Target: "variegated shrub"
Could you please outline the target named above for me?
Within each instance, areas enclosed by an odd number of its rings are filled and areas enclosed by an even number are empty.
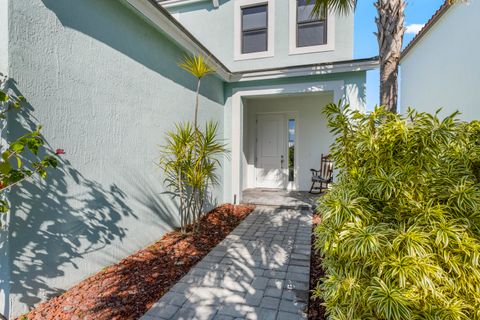
[[[315,294],[324,299],[330,319],[480,319],[480,175],[480,126],[478,122],[461,123],[454,114],[442,120],[437,116],[410,110],[406,116],[392,114],[379,107],[367,115],[331,103],[325,111],[336,140],[331,150],[339,171],[334,186],[320,201],[318,208],[323,220],[316,230],[317,237],[316,248],[322,253],[325,276],[317,286]]]

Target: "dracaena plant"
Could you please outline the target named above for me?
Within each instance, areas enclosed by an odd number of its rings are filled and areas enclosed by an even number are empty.
[[[208,65],[202,56],[184,57],[179,66],[197,78],[197,86],[195,98],[195,110],[193,123],[188,121],[183,123],[177,123],[174,130],[166,132],[166,143],[161,148],[161,154],[159,164],[165,175],[164,183],[174,197],[178,199],[179,203],[180,224],[182,233],[186,233],[189,224],[194,224],[194,231],[198,230],[199,222],[208,194],[209,188],[218,184],[218,178],[217,171],[221,165],[221,158],[228,153],[225,146],[218,137],[218,124],[214,122],[207,122],[203,128],[198,126],[198,114],[201,79],[213,72],[213,68]]]
[[[57,156],[64,153],[63,149],[57,149],[55,155],[51,154],[41,155],[41,150],[45,143],[41,135],[41,125],[35,130],[27,133],[11,141],[4,141],[0,146],[0,213],[6,213],[9,209],[8,201],[6,199],[6,192],[18,185],[25,180],[33,177],[37,175],[44,179],[47,175],[47,169],[50,167],[56,167],[58,163]],[[9,94],[6,91],[0,90],[0,120],[5,124],[8,119],[7,114],[12,110],[21,108],[25,98]]]
[[[197,83],[195,103],[194,122],[194,128],[197,129],[198,118],[199,100],[199,96],[201,85],[201,80],[208,75],[213,73],[214,69],[208,64],[203,56],[199,55],[200,56],[186,56],[179,62],[178,66],[192,75],[197,78]]]
[[[181,227],[183,233],[187,232],[187,225],[192,224],[198,226],[198,222],[201,216],[209,187],[218,185],[218,179],[217,170],[221,164],[221,156],[225,154],[226,150],[224,144],[218,141],[218,125],[213,122],[208,122],[205,126],[204,130],[197,130],[196,132],[191,123],[187,122],[182,124],[177,124],[174,130],[167,132],[167,142],[161,149],[160,166],[165,174],[164,182],[171,192],[174,197],[178,199]]]
[[[404,116],[391,113],[380,107],[367,115],[331,103],[325,110],[332,132],[337,136],[331,150],[339,172],[337,180],[332,189],[318,202],[322,221],[315,231],[317,236],[316,248],[322,256],[325,275],[315,290],[316,296],[323,298],[330,319],[452,319],[480,319],[480,202],[480,122],[461,123],[454,114],[443,119],[438,116],[411,110]]]

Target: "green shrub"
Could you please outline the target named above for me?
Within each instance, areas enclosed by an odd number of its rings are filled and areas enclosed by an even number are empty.
[[[322,253],[325,278],[321,280],[315,291],[316,296],[323,298],[330,319],[480,319],[480,183],[479,179],[480,157],[480,126],[479,122],[461,123],[454,114],[442,120],[437,116],[410,110],[406,116],[389,113],[380,107],[370,114],[363,114],[332,104],[325,107],[329,125],[336,137],[332,152],[339,174],[331,191],[319,201],[319,210],[323,220],[316,230],[317,237],[316,248]]]

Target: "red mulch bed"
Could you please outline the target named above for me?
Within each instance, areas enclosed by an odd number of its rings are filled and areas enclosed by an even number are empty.
[[[84,320],[119,319],[126,320],[139,318],[173,285],[222,240],[253,210],[253,206],[231,205],[222,205],[201,218],[201,230],[196,236],[192,233],[183,236],[179,231],[174,231],[165,235],[157,242],[146,248],[135,253],[116,264],[106,268],[72,288],[63,294],[39,305],[25,316],[30,320],[65,319],[71,320],[80,319]]]
[[[320,299],[314,299],[311,293],[315,288],[320,278],[324,277],[324,271],[321,267],[322,260],[320,255],[315,250],[313,245],[316,239],[314,231],[312,235],[311,265],[310,266],[310,295],[309,299],[308,320],[326,320],[325,309],[322,305],[323,301]],[[319,214],[314,213],[313,218],[313,230],[321,222],[321,218]]]

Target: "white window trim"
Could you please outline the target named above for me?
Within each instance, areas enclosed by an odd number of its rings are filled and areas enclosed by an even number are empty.
[[[275,16],[274,5],[274,0],[235,0],[234,7],[234,60],[241,60],[265,58],[274,56],[274,37],[275,33],[274,27],[275,25],[274,20]],[[241,28],[242,8],[262,4],[268,4],[268,17],[267,34],[268,40],[267,47],[267,51],[243,54],[241,52],[242,32]]]
[[[289,0],[289,55],[312,53],[331,51],[335,50],[335,16],[334,12],[329,12],[327,19],[327,43],[323,45],[312,46],[304,47],[297,47],[297,0]]]

